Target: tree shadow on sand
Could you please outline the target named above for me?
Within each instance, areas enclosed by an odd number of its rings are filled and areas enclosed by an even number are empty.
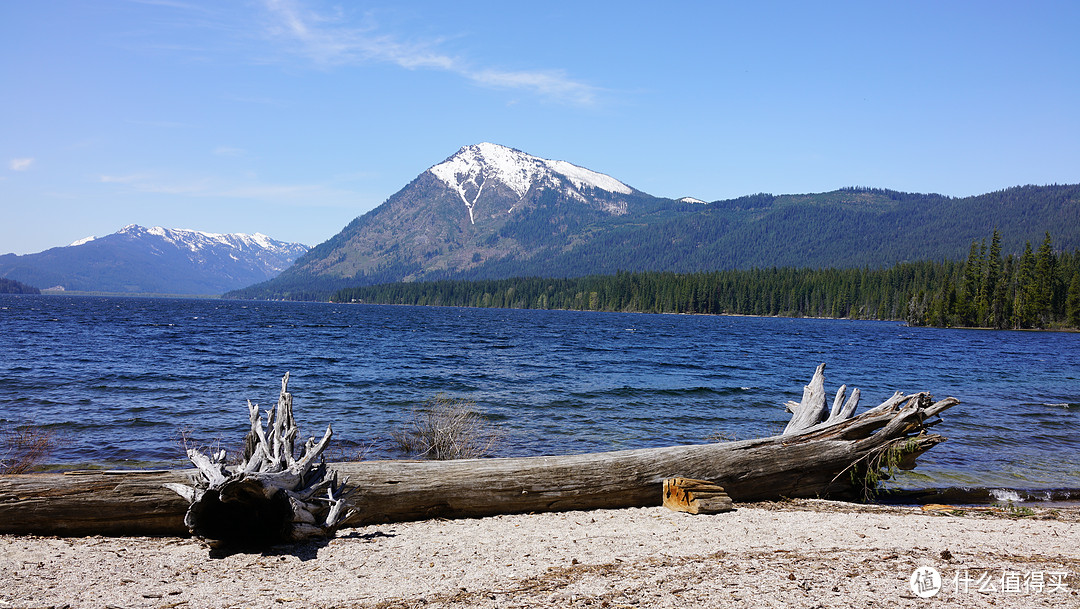
[[[336,539],[358,540],[369,544],[379,538],[389,538],[396,537],[396,533],[387,533],[380,531],[362,534],[354,531],[347,534],[329,538],[311,539],[297,543],[276,545],[268,547],[264,547],[234,543],[229,544],[223,543],[210,544],[209,559],[221,559],[238,554],[257,554],[267,557],[279,556],[283,557],[293,556],[304,562],[318,558],[319,551],[327,546]]]

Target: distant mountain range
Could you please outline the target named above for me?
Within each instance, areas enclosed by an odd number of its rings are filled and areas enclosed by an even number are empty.
[[[1058,248],[1080,248],[1080,185],[1024,186],[966,198],[852,187],[827,193],[779,196],[760,194],[709,203],[691,197],[660,199],[631,187],[618,179],[563,161],[546,160],[493,143],[466,146],[441,163],[429,168],[375,209],[355,219],[333,238],[311,249],[276,278],[226,295],[242,298],[322,299],[341,287],[405,281],[448,279],[491,279],[518,276],[564,277],[644,270],[685,272],[760,267],[880,267],[913,260],[964,258],[972,241],[986,238],[996,228],[1002,232],[1004,253],[1022,251],[1025,240],[1038,244],[1049,230]]]
[[[68,246],[53,248],[39,253],[24,255],[7,254],[0,257],[0,277],[15,280],[38,288],[138,294],[147,293],[189,295],[216,295],[273,278],[309,249],[303,244],[278,241],[261,234],[216,234],[191,230],[129,225],[114,233],[103,237],[82,239]]]

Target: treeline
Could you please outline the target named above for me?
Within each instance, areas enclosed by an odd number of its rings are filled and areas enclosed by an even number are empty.
[[[20,282],[15,280],[4,278],[0,278],[0,294],[40,294],[40,290],[37,288]]]
[[[927,274],[940,275],[944,267],[934,264],[911,263],[897,265],[885,271],[846,269],[819,270],[780,268],[683,274],[659,272],[620,272],[613,275],[558,279],[530,278],[472,281],[448,281],[388,284],[339,290],[333,297],[333,301],[421,305],[702,314],[728,314],[896,319],[905,316],[912,291],[933,281]]]
[[[941,286],[923,288],[912,296],[907,319],[910,323],[922,325],[1009,328],[1040,328],[1063,327],[1080,328],[1080,251],[1055,253],[1051,236],[1048,232],[1036,251],[1028,241],[1021,255],[1002,255],[1002,235],[995,229],[988,245],[986,239],[971,244],[968,256],[958,276],[953,276]]]
[[[571,278],[520,278],[495,280],[398,283],[342,289],[334,294],[331,301],[414,305],[702,314],[718,314],[894,320],[903,320],[914,325],[973,326],[1004,328],[1043,328],[1080,327],[1080,252],[1054,252],[1049,236],[1035,252],[1029,244],[1022,255],[1001,257],[1000,235],[996,230],[991,240],[973,243],[967,261],[928,261],[897,264],[887,269],[812,269],[776,268],[695,273],[631,272]]]

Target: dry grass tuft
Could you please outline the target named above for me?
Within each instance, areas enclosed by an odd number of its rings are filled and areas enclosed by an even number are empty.
[[[24,425],[15,427],[0,429],[0,475],[24,474],[31,471],[49,456],[58,445],[58,440],[55,433],[49,430],[31,425]]]
[[[213,455],[224,449],[227,456],[225,463],[229,465],[238,465],[244,456],[244,442],[227,442],[223,436],[219,435],[211,439],[197,436],[192,427],[183,426],[176,428],[176,444],[186,461],[189,450],[194,449],[208,455]]]
[[[475,403],[467,400],[453,399],[439,395],[414,412],[412,417],[401,431],[390,434],[392,438],[401,450],[412,456],[434,460],[478,458],[491,454],[496,443],[497,435],[495,431],[480,414],[475,411]]]

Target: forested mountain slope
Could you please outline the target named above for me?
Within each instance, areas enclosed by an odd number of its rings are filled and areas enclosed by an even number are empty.
[[[1080,185],[1023,186],[966,198],[852,187],[826,193],[778,196],[762,194],[709,203],[653,197],[605,175],[560,161],[549,161],[492,143],[468,147],[423,173],[379,207],[357,218],[330,240],[312,249],[276,279],[231,293],[232,297],[323,299],[338,288],[396,282],[453,279],[493,279],[519,276],[570,277],[626,271],[690,272],[775,267],[843,268],[880,267],[916,260],[964,259],[971,242],[999,228],[1007,251],[1020,251],[1026,241],[1040,242],[1047,231],[1054,232],[1056,246],[1068,250],[1080,247]]]

